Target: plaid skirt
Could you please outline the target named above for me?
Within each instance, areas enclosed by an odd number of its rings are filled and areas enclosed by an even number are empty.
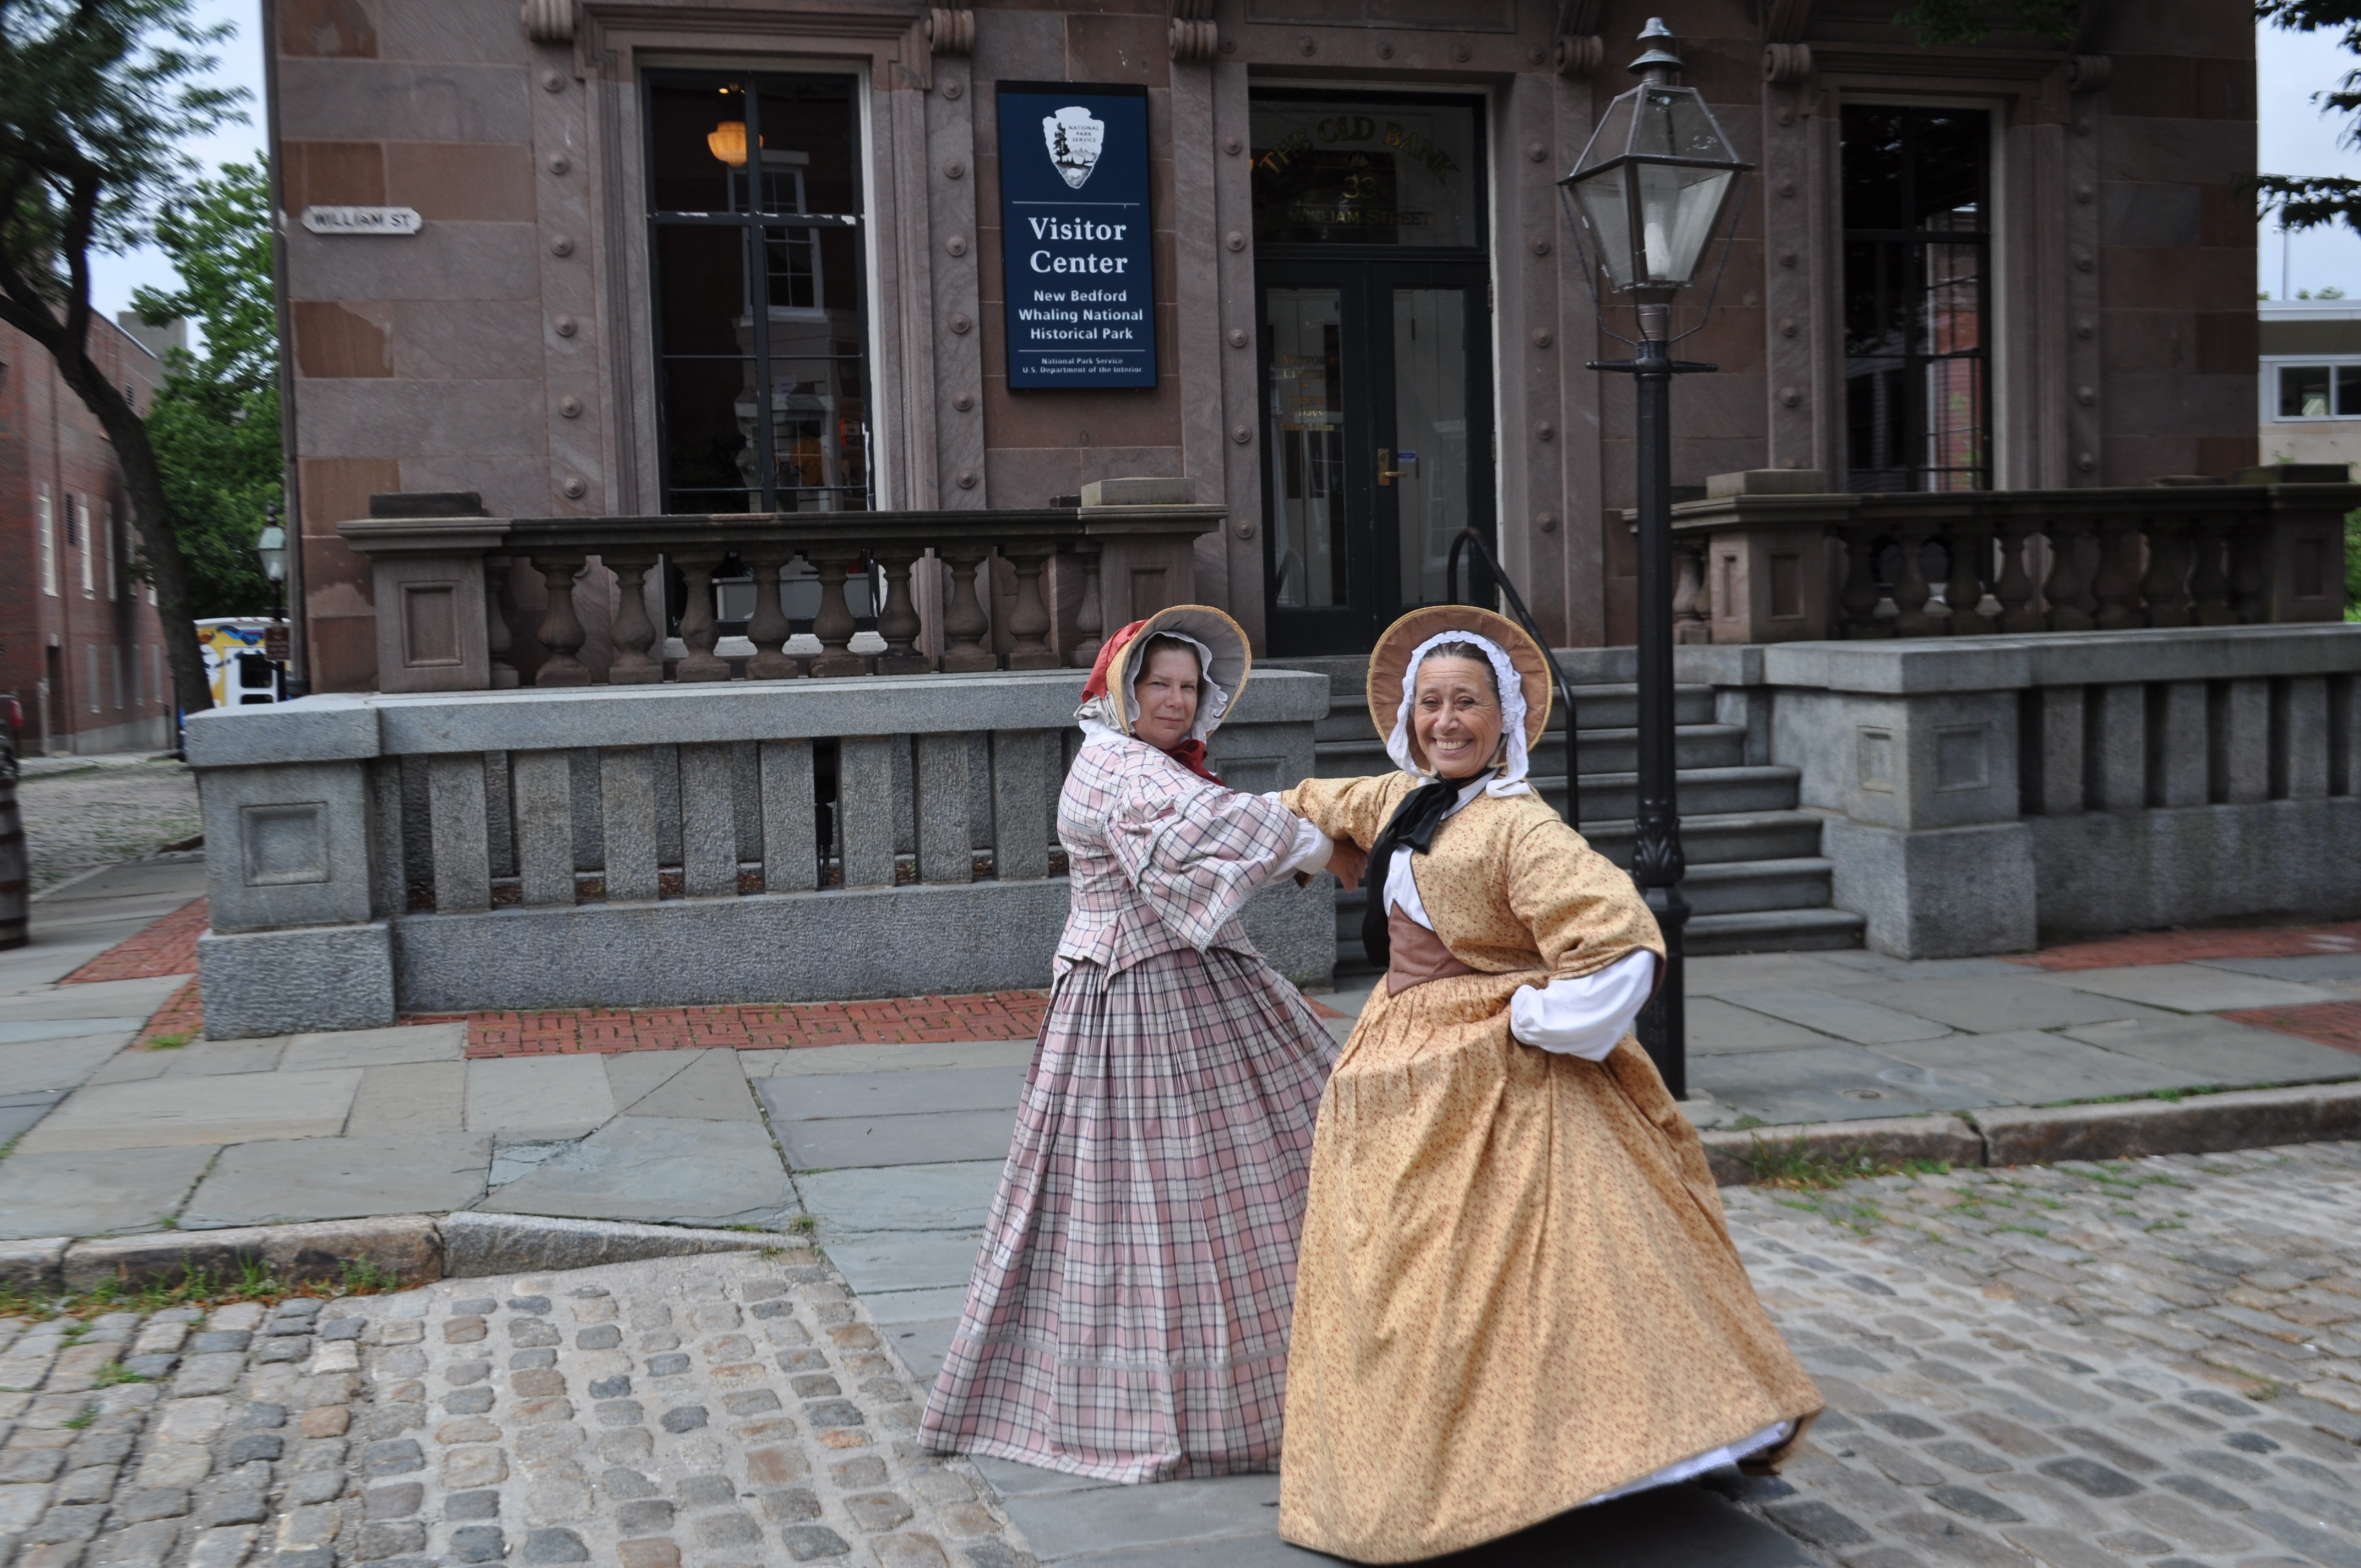
[[[994,1456],[1109,1481],[1136,1482],[1276,1469],[1279,1457],[1286,1353],[1315,1119],[1335,1045],[1296,991],[1257,957],[1220,949],[1169,951],[1114,974],[1081,962],[1058,980],[960,1324],[923,1417],[921,1436],[930,1449]]]

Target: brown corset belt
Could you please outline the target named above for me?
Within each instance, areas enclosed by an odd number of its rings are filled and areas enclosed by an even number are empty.
[[[1389,911],[1388,932],[1390,957],[1387,978],[1388,992],[1390,996],[1427,981],[1477,972],[1453,956],[1438,936],[1395,906]]]

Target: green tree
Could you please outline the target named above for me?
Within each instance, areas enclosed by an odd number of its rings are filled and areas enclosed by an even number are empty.
[[[132,518],[168,634],[166,647],[178,700],[191,713],[211,706],[193,633],[188,577],[157,452],[122,389],[92,357],[91,253],[119,252],[146,239],[154,214],[192,179],[195,166],[179,144],[236,116],[243,93],[203,83],[214,60],[203,50],[227,31],[198,26],[187,0],[0,0],[0,319],[39,345],[105,432],[123,468]]]
[[[2361,180],[2354,177],[2261,173],[2254,181],[2262,214],[2277,214],[2282,227],[2295,233],[2340,223],[2361,234]],[[2288,31],[2337,30],[2345,51],[2361,55],[2361,0],[2257,0],[2257,16]],[[2361,110],[2361,70],[2348,71],[2335,87],[2313,95],[2323,109],[2352,116]],[[2361,121],[2347,124],[2341,139],[2347,146],[2361,146]]]
[[[184,318],[203,327],[203,353],[170,352],[166,381],[146,417],[185,565],[192,612],[199,617],[260,613],[272,607],[273,590],[253,554],[256,538],[282,497],[283,469],[277,371],[269,182],[260,161],[224,166],[216,177],[198,179],[186,197],[162,209],[154,226],[156,241],[174,263],[181,285],[171,292],[141,289],[133,304],[151,326]]]

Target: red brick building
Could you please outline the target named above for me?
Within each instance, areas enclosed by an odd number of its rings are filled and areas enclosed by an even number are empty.
[[[0,325],[0,694],[12,695],[24,707],[26,750],[54,754],[164,749],[172,743],[172,713],[162,628],[150,589],[131,574],[138,549],[122,474],[112,444],[39,345]],[[93,356],[144,414],[164,374],[156,354],[112,323],[96,320],[92,326]]]

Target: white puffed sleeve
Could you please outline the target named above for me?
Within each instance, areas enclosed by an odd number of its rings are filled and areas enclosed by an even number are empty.
[[[1288,854],[1271,872],[1272,880],[1299,872],[1315,872],[1324,869],[1334,851],[1334,840],[1308,819],[1296,818],[1294,824],[1294,840]],[[1284,806],[1276,792],[1266,792],[1262,798]]]
[[[1610,1054],[1652,995],[1655,981],[1657,959],[1653,952],[1636,951],[1590,975],[1554,980],[1545,987],[1519,989],[1510,1005],[1512,1037],[1541,1049],[1599,1061]]]

